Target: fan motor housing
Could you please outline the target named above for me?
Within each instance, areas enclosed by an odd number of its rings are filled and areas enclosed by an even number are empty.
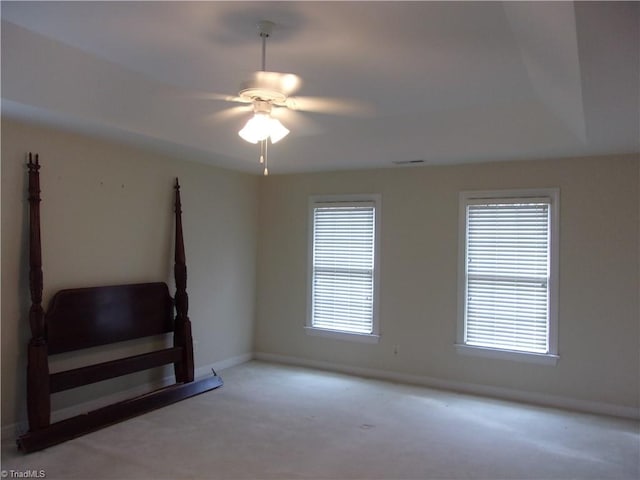
[[[246,101],[253,101],[258,100],[276,104],[285,102],[287,98],[285,94],[279,91],[271,89],[253,87],[249,87],[244,89],[239,92],[239,97]]]

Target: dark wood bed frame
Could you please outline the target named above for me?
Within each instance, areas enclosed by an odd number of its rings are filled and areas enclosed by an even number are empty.
[[[18,448],[24,452],[37,451],[132,417],[216,388],[223,384],[222,379],[214,374],[194,382],[193,340],[188,312],[187,277],[181,216],[180,187],[177,178],[175,186],[175,260],[174,271],[176,287],[175,299],[170,296],[167,284],[161,282],[61,290],[54,295],[45,314],[42,305],[43,277],[41,255],[39,158],[29,153],[30,267],[29,283],[32,303],[28,314],[32,337],[28,344],[27,389],[27,406],[29,431],[17,439]],[[175,383],[168,386],[137,397],[116,403],[54,423],[50,423],[50,394],[168,364],[174,364]],[[173,347],[50,374],[48,356],[56,354],[173,332]]]

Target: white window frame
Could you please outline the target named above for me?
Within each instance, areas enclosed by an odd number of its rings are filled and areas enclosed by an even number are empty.
[[[541,188],[536,189],[501,190],[493,191],[465,191],[459,193],[459,242],[458,265],[458,312],[456,349],[460,354],[500,359],[520,361],[550,365],[556,365],[559,358],[558,353],[558,324],[559,232],[559,188]],[[550,200],[549,274],[548,285],[548,353],[532,353],[498,348],[473,346],[465,343],[465,324],[467,289],[466,266],[467,226],[467,205],[479,201],[488,203],[492,200],[501,203],[507,201],[516,203],[523,200],[529,200],[543,198]]]
[[[380,275],[380,246],[381,216],[381,194],[349,194],[347,195],[314,195],[309,197],[308,214],[308,266],[307,311],[305,331],[308,335],[321,336],[341,340],[345,340],[369,343],[378,343],[380,336],[378,314]],[[332,204],[342,204],[347,205],[359,203],[374,203],[374,243],[372,325],[372,332],[368,334],[326,329],[313,326],[313,260],[314,238],[314,208],[320,206],[328,206]]]

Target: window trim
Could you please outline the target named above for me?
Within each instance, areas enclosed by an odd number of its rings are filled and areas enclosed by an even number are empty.
[[[461,354],[498,359],[521,361],[549,365],[556,365],[559,359],[558,350],[558,309],[559,287],[559,244],[560,234],[559,230],[560,194],[559,188],[539,188],[535,189],[520,189],[481,191],[463,191],[459,193],[458,260],[458,311],[456,341],[455,347],[457,352]],[[550,199],[550,236],[549,253],[550,263],[548,289],[549,293],[548,304],[548,352],[543,354],[496,348],[469,345],[465,343],[465,301],[467,284],[466,279],[466,245],[467,241],[466,208],[467,204],[476,201],[494,200],[499,201],[523,199],[538,199],[544,197]]]
[[[310,195],[308,202],[308,208],[307,289],[307,311],[305,325],[305,334],[335,339],[368,343],[378,343],[380,338],[379,317],[380,267],[381,194],[346,194],[342,195]],[[372,322],[372,334],[366,334],[328,329],[312,326],[313,276],[313,245],[314,223],[314,207],[333,204],[342,204],[346,205],[365,202],[374,203],[374,256]]]

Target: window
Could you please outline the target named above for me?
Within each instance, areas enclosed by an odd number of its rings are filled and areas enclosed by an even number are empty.
[[[460,197],[460,268],[460,311],[458,330],[458,348],[461,352],[553,364],[557,361],[557,285],[558,191],[554,189],[500,192],[463,192]]]
[[[378,342],[377,312],[377,290],[379,210],[380,199],[378,195],[315,197],[310,198],[310,279],[307,333],[338,338]]]

